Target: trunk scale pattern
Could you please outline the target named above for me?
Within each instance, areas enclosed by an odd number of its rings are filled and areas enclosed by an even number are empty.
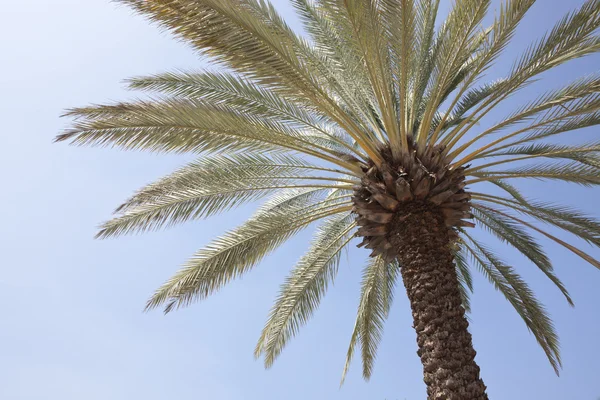
[[[456,229],[460,227],[474,227],[473,223],[467,220],[473,217],[470,212],[470,195],[465,190],[464,168],[452,169],[444,158],[442,146],[420,152],[412,145],[411,150],[399,160],[393,160],[389,149],[382,149],[385,161],[381,166],[369,165],[363,168],[364,174],[361,185],[355,187],[353,203],[359,226],[356,236],[363,236],[363,241],[358,245],[372,250],[371,256],[381,256],[388,262],[398,259],[404,284],[410,301],[417,338],[418,350],[424,369],[424,380],[427,386],[428,399],[467,400],[487,400],[486,388],[480,377],[467,321],[461,299],[451,248],[458,237]]]

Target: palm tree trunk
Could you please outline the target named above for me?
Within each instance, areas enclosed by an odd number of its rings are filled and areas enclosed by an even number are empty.
[[[486,387],[479,375],[480,369],[474,360],[476,353],[473,347],[458,287],[458,280],[449,243],[448,231],[443,225],[443,219],[436,213],[426,213],[419,215],[414,215],[397,228],[399,232],[391,239],[400,262],[403,281],[410,301],[415,329],[417,334],[418,352],[424,368],[424,380],[427,386],[428,399],[465,400],[483,400],[488,398],[485,392]]]

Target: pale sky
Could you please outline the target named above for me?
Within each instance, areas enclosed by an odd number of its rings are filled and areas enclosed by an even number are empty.
[[[317,313],[269,371],[252,358],[253,348],[281,282],[308,245],[310,230],[298,235],[248,275],[206,301],[165,317],[159,312],[141,313],[146,298],[192,253],[216,235],[242,222],[255,206],[247,206],[227,214],[156,233],[103,241],[92,240],[97,225],[109,217],[112,210],[136,189],[185,163],[190,157],[145,154],[107,149],[76,148],[50,142],[69,122],[58,117],[66,108],[144,96],[123,90],[124,78],[176,69],[200,70],[204,65],[191,50],[124,8],[105,0],[19,0],[1,5],[0,44],[0,108],[3,121],[0,167],[2,181],[0,247],[0,302],[5,306],[0,318],[0,400],[156,400],[171,399],[254,400],[357,399],[420,400],[426,397],[408,302],[400,285],[380,349],[373,379],[363,382],[359,360],[355,360],[345,385],[340,390],[339,381],[358,303],[360,275],[365,253],[354,248],[344,260],[337,280]],[[477,272],[471,325],[478,362],[491,399],[597,399],[600,395],[599,365],[600,353],[600,272],[568,252],[542,240],[577,305],[572,310],[557,291],[536,268],[485,235],[484,239],[516,266],[550,310],[561,338],[564,369],[557,378],[541,350],[511,306]],[[515,54],[581,1],[538,0],[491,77],[509,67]],[[596,216],[600,190],[535,181],[521,186],[533,198],[575,205]],[[503,107],[508,112],[531,94],[598,70],[600,58],[595,56],[563,66]],[[597,128],[574,134],[578,142],[599,137]],[[276,0],[275,4],[287,18],[292,10],[286,0]],[[583,249],[600,258],[600,251],[582,243]]]

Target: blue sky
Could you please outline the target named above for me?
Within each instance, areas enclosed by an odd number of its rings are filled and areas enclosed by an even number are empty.
[[[359,362],[354,363],[346,383],[340,390],[338,385],[357,304],[363,253],[353,249],[341,268],[338,279],[313,319],[269,371],[253,358],[252,351],[280,283],[306,247],[310,232],[299,235],[266,260],[254,272],[203,303],[165,317],[159,312],[141,313],[145,299],[188,256],[219,233],[240,223],[253,209],[245,206],[229,214],[159,232],[107,241],[92,240],[96,227],[132,191],[183,164],[188,158],[51,144],[52,137],[69,123],[58,117],[65,108],[133,98],[136,94],[123,90],[123,78],[181,68],[200,69],[205,65],[189,48],[109,0],[23,0],[2,5],[0,83],[4,93],[0,99],[3,121],[0,166],[2,180],[0,246],[0,302],[5,306],[0,317],[0,399],[12,400],[105,400],[212,399],[216,400],[343,399],[420,400],[426,397],[408,303],[400,287],[389,319],[373,377],[367,384],[361,379]],[[545,356],[510,305],[486,282],[477,275],[471,329],[483,376],[492,399],[597,399],[600,395],[598,375],[600,324],[600,271],[542,239],[577,304],[572,310],[539,271],[494,241],[494,248],[515,264],[551,312],[562,340],[564,369],[560,378],[556,377]],[[580,1],[538,0],[494,73],[504,72],[517,52]],[[570,204],[596,215],[600,190],[535,182],[523,187],[530,196]],[[544,76],[545,80],[515,99],[598,70],[600,58],[596,56],[572,63]],[[597,128],[573,135],[582,140],[597,137]],[[292,8],[283,0],[274,3],[288,17]],[[582,248],[600,258],[600,252],[584,244]],[[505,112],[518,105],[508,101]]]

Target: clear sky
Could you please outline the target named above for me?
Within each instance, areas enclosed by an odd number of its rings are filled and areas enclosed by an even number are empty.
[[[122,7],[105,0],[24,0],[4,2],[0,9],[0,73],[2,129],[0,147],[0,305],[0,400],[122,400],[205,399],[220,400],[339,399],[422,400],[425,392],[408,303],[400,285],[381,347],[373,378],[367,383],[362,380],[358,358],[341,390],[338,385],[358,301],[360,275],[364,253],[355,249],[345,258],[338,279],[315,316],[269,371],[251,353],[281,281],[306,247],[310,232],[302,233],[262,263],[254,272],[203,303],[164,317],[160,312],[142,313],[144,302],[154,289],[174,272],[179,264],[212,237],[242,222],[253,207],[244,207],[226,215],[156,233],[104,241],[92,240],[97,225],[110,216],[111,210],[136,189],[179,166],[190,157],[145,154],[106,149],[76,148],[50,142],[69,122],[58,117],[65,108],[132,98],[137,95],[123,90],[123,78],[175,69],[201,69],[204,65],[191,50]],[[495,242],[493,247],[515,264],[551,312],[562,340],[564,369],[560,378],[556,377],[545,356],[510,305],[477,273],[471,328],[483,376],[492,399],[597,399],[600,395],[600,271],[542,239],[577,304],[572,310],[538,270]],[[515,54],[581,0],[538,0],[494,73],[509,67]],[[575,205],[597,216],[600,190],[536,182],[524,186],[530,196]],[[544,76],[545,80],[526,93],[532,93],[598,70],[600,58],[596,56],[572,63]],[[285,0],[276,0],[275,5],[289,18],[292,10]],[[598,129],[573,134],[580,139],[598,138]],[[600,251],[582,244],[585,250],[600,258]],[[517,106],[509,101],[504,110]]]

